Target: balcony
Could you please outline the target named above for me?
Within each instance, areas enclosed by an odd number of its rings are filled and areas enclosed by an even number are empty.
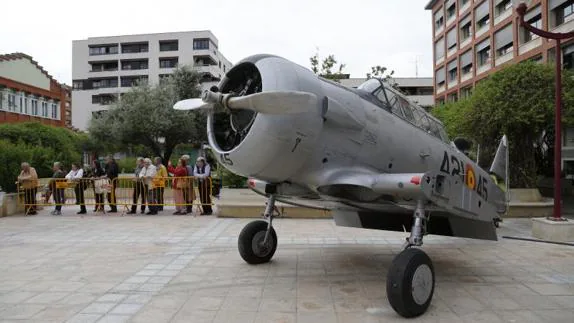
[[[471,5],[471,1],[468,2],[460,8],[459,9],[459,16],[461,16],[466,13],[466,12],[470,7]]]
[[[511,9],[507,9],[494,19],[494,24],[495,26],[504,20],[512,15],[512,11]]]
[[[447,19],[446,24],[447,29],[453,22],[455,22],[457,16],[456,15],[455,13],[454,15],[453,15]]]
[[[443,56],[441,57],[436,59],[435,64],[436,65],[441,64],[443,61],[444,63],[445,57]]]
[[[445,91],[446,88],[444,84],[442,85],[437,87],[436,92],[436,94],[439,94]]]
[[[194,67],[200,74],[204,74],[206,73],[210,74],[214,77],[216,78],[220,78],[221,76],[221,71],[218,66],[219,65],[194,65]]]
[[[463,48],[471,43],[472,39],[472,37],[469,37],[467,38],[461,42],[460,47],[461,48]]]
[[[510,52],[496,58],[495,62],[495,66],[498,66],[511,60],[512,60],[514,52]]]
[[[477,38],[486,33],[489,29],[489,25],[485,25],[487,26],[484,26],[476,31],[475,38]]]
[[[458,80],[456,79],[452,80],[451,79],[448,83],[448,88],[451,89],[457,86],[458,84]]]
[[[457,47],[456,46],[452,48],[453,49],[448,50],[447,55],[447,57],[449,57],[455,54],[456,54],[457,50]]]
[[[442,26],[435,30],[435,37],[440,34],[440,33],[444,31],[445,27],[444,23]]]
[[[482,66],[478,67],[477,71],[477,75],[481,74],[491,69],[491,65],[489,60],[487,63]]]
[[[566,33],[574,31],[574,19],[569,19],[571,20],[567,21],[551,30],[552,32],[559,33]]]
[[[465,82],[471,79],[472,79],[473,75],[472,71],[469,72],[461,75],[461,83]]]
[[[521,55],[529,51],[539,47],[542,45],[542,39],[539,37],[536,38],[531,40],[530,41],[519,46],[518,50],[518,54]]]

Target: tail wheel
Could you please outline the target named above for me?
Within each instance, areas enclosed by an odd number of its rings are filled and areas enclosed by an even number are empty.
[[[274,228],[271,226],[267,242],[264,242],[268,224],[266,221],[259,220],[251,222],[244,227],[239,236],[238,241],[238,248],[241,256],[248,264],[259,264],[269,262],[276,250],[277,246],[277,237]]]
[[[414,248],[410,248],[403,251],[395,257],[388,272],[387,281],[387,296],[390,304],[394,310],[402,316],[407,318],[419,316],[427,310],[431,302],[434,291],[435,279],[433,266],[430,258],[422,250]]]

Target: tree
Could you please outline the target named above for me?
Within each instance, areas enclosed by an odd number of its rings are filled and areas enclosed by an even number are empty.
[[[321,69],[319,69],[319,64],[320,60],[318,52],[310,58],[311,66],[311,70],[316,74],[322,77],[336,81],[342,78],[348,77],[348,75],[343,73],[343,69],[347,65],[340,63],[337,71],[333,73],[332,69],[333,69],[338,62],[333,54],[329,55],[321,61]]]
[[[89,128],[89,132],[94,141],[101,144],[116,141],[118,147],[127,148],[142,145],[152,150],[156,156],[161,156],[163,160],[167,162],[176,146],[181,143],[200,143],[206,140],[206,115],[200,112],[174,110],[173,106],[177,101],[185,99],[199,97],[201,93],[200,80],[200,75],[189,67],[185,66],[177,68],[171,76],[154,86],[142,83],[136,85],[126,93],[104,114],[98,118],[92,118]]]
[[[554,98],[555,74],[553,65],[543,65],[528,61],[517,64],[510,65],[477,84],[471,98],[450,105],[436,107],[435,111],[445,108],[446,111],[434,112],[446,125],[447,129],[459,131],[481,146],[480,162],[481,166],[488,166],[491,162],[501,137],[506,133],[509,141],[509,155],[510,183],[511,187],[530,188],[535,187],[537,175],[541,173],[541,153],[548,158],[553,158],[540,143],[546,136],[552,136],[554,129]],[[574,73],[563,71],[563,122],[565,126],[574,125]]]

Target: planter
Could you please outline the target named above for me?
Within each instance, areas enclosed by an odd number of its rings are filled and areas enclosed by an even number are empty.
[[[554,200],[551,198],[543,197],[538,189],[534,188],[535,189],[510,189],[510,199],[508,211],[505,217],[524,217],[528,218],[539,217],[544,217],[551,216],[553,211],[553,206]]]
[[[0,217],[4,217],[9,216],[20,214],[24,214],[25,210],[24,205],[19,203],[18,198],[18,193],[8,193],[0,192]]]

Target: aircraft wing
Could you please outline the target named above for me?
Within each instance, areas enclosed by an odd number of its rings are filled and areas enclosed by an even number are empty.
[[[475,220],[491,222],[493,218],[498,217],[496,201],[490,201],[487,196],[482,196],[467,186],[462,175],[450,175],[434,171],[423,173],[407,173],[383,174],[364,171],[351,172],[346,171],[331,176],[321,185],[317,189],[321,194],[363,202],[376,202],[384,200],[400,205],[406,202],[416,200],[421,198],[429,201],[439,208],[454,215]]]

